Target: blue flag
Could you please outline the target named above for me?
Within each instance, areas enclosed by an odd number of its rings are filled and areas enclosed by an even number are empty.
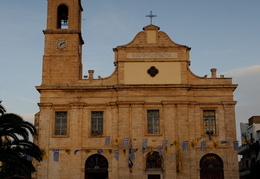
[[[123,146],[127,146],[128,145],[128,141],[129,139],[128,138],[124,138],[123,145]]]
[[[58,162],[59,160],[59,149],[54,149],[53,152],[54,162]]]
[[[162,144],[162,148],[164,148],[164,146],[168,144],[168,140],[163,140]]]
[[[238,152],[239,148],[238,141],[233,141],[234,150],[237,150]]]
[[[105,143],[105,145],[110,145],[110,136],[106,136]]]
[[[158,146],[158,152],[160,156],[162,155],[161,146]]]
[[[144,153],[147,147],[148,139],[143,139],[142,150],[143,154]]]
[[[206,150],[206,141],[202,141],[201,144],[201,150],[204,151]]]
[[[119,155],[118,150],[114,150],[114,154],[117,161],[119,160]]]
[[[75,150],[74,152],[75,156],[77,152],[82,151],[80,150]]]

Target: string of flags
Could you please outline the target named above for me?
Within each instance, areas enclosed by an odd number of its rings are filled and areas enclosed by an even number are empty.
[[[152,155],[154,151],[154,149],[158,152],[159,156],[163,154],[163,150],[167,154],[169,149],[168,146],[171,148],[174,147],[178,149],[177,151],[180,152],[180,150],[184,151],[193,150],[200,148],[203,151],[207,150],[207,141],[201,141],[202,137],[195,140],[189,141],[173,141],[173,142],[169,144],[167,140],[163,140],[161,145],[157,147],[152,147],[148,148],[150,149],[149,153]],[[129,147],[128,153],[129,167],[133,167],[133,161],[135,158],[135,154],[138,150],[138,148],[132,148],[132,141],[136,141],[138,139],[134,139],[124,138],[122,142],[122,146],[125,147]],[[119,161],[119,150],[117,149],[114,150],[110,149],[99,149],[95,151],[99,154],[105,153],[104,152],[104,150],[108,151],[110,155],[114,154],[115,159]],[[230,142],[231,141],[211,141],[212,143],[212,149],[214,150],[218,150],[220,146],[220,145],[224,145]],[[60,161],[59,160],[59,154],[60,150],[58,149],[54,149],[53,152],[53,160],[56,162]],[[87,155],[94,150],[88,149],[78,149],[73,151],[74,156],[75,154],[76,156],[79,151],[83,152]],[[148,139],[143,139],[142,142],[142,153],[145,153],[147,149],[148,145]],[[239,149],[239,145],[238,141],[233,141],[233,147],[234,151]],[[120,143],[120,139],[119,137],[115,137],[113,143],[117,147]],[[107,136],[105,140],[105,145],[110,145],[111,143],[111,137]],[[45,149],[42,149],[42,156],[43,160],[47,158],[47,154]],[[66,149],[65,152],[69,155],[71,154],[72,150],[70,149]],[[126,148],[121,150],[123,150],[123,154],[126,156],[127,152]],[[158,140],[151,140],[151,142],[155,142]],[[200,146],[198,145],[200,142]]]

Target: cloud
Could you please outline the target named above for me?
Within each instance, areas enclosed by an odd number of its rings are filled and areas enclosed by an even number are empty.
[[[252,116],[260,116],[260,97],[259,93],[260,89],[260,65],[254,65],[256,66],[252,66],[241,68],[236,69],[226,72],[220,74],[222,74],[233,77],[233,83],[238,84],[238,86],[234,93],[234,99],[237,100],[236,111],[236,115],[237,135],[238,139],[240,139],[241,134],[240,133],[240,122],[247,123],[249,118]]]
[[[222,73],[223,74],[229,76],[236,77],[240,77],[245,78],[250,77],[256,75],[260,75],[260,65],[254,65],[256,66],[252,66],[241,68],[236,69]]]
[[[34,124],[34,118],[35,114],[20,114],[20,115],[25,121],[29,121],[30,123]]]

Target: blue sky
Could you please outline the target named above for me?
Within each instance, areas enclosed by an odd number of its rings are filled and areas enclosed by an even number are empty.
[[[253,115],[259,115],[260,92],[260,58],[259,54],[260,40],[260,0],[254,0],[195,0],[123,0],[82,0],[83,10],[82,19],[82,33],[85,44],[83,48],[83,55],[84,75],[90,69],[95,70],[95,76],[108,77],[113,71],[114,54],[111,48],[129,43],[142,28],[150,23],[150,19],[145,17],[151,10],[158,16],[153,19],[153,23],[161,28],[160,30],[166,32],[174,42],[191,47],[190,57],[191,61],[191,70],[198,76],[210,75],[210,68],[217,68],[218,75],[223,74],[227,77],[233,77],[233,82],[239,84],[234,97],[238,102],[236,106],[236,115],[237,123],[244,122]],[[0,72],[1,76],[0,83],[0,99],[9,112],[20,114],[29,121],[33,121],[33,115],[38,112],[39,95],[34,86],[41,85],[41,69],[44,44],[44,36],[42,32],[46,27],[46,16],[47,0],[22,1],[18,0],[1,0],[0,11]]]

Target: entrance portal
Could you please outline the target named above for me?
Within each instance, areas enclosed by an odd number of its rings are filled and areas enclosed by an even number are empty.
[[[103,156],[99,154],[93,154],[95,155],[91,155],[86,161],[85,166],[85,179],[107,179],[108,177],[108,163],[107,159]]]
[[[203,156],[200,162],[200,179],[224,179],[223,162],[221,158],[218,155],[214,154],[207,154]]]

